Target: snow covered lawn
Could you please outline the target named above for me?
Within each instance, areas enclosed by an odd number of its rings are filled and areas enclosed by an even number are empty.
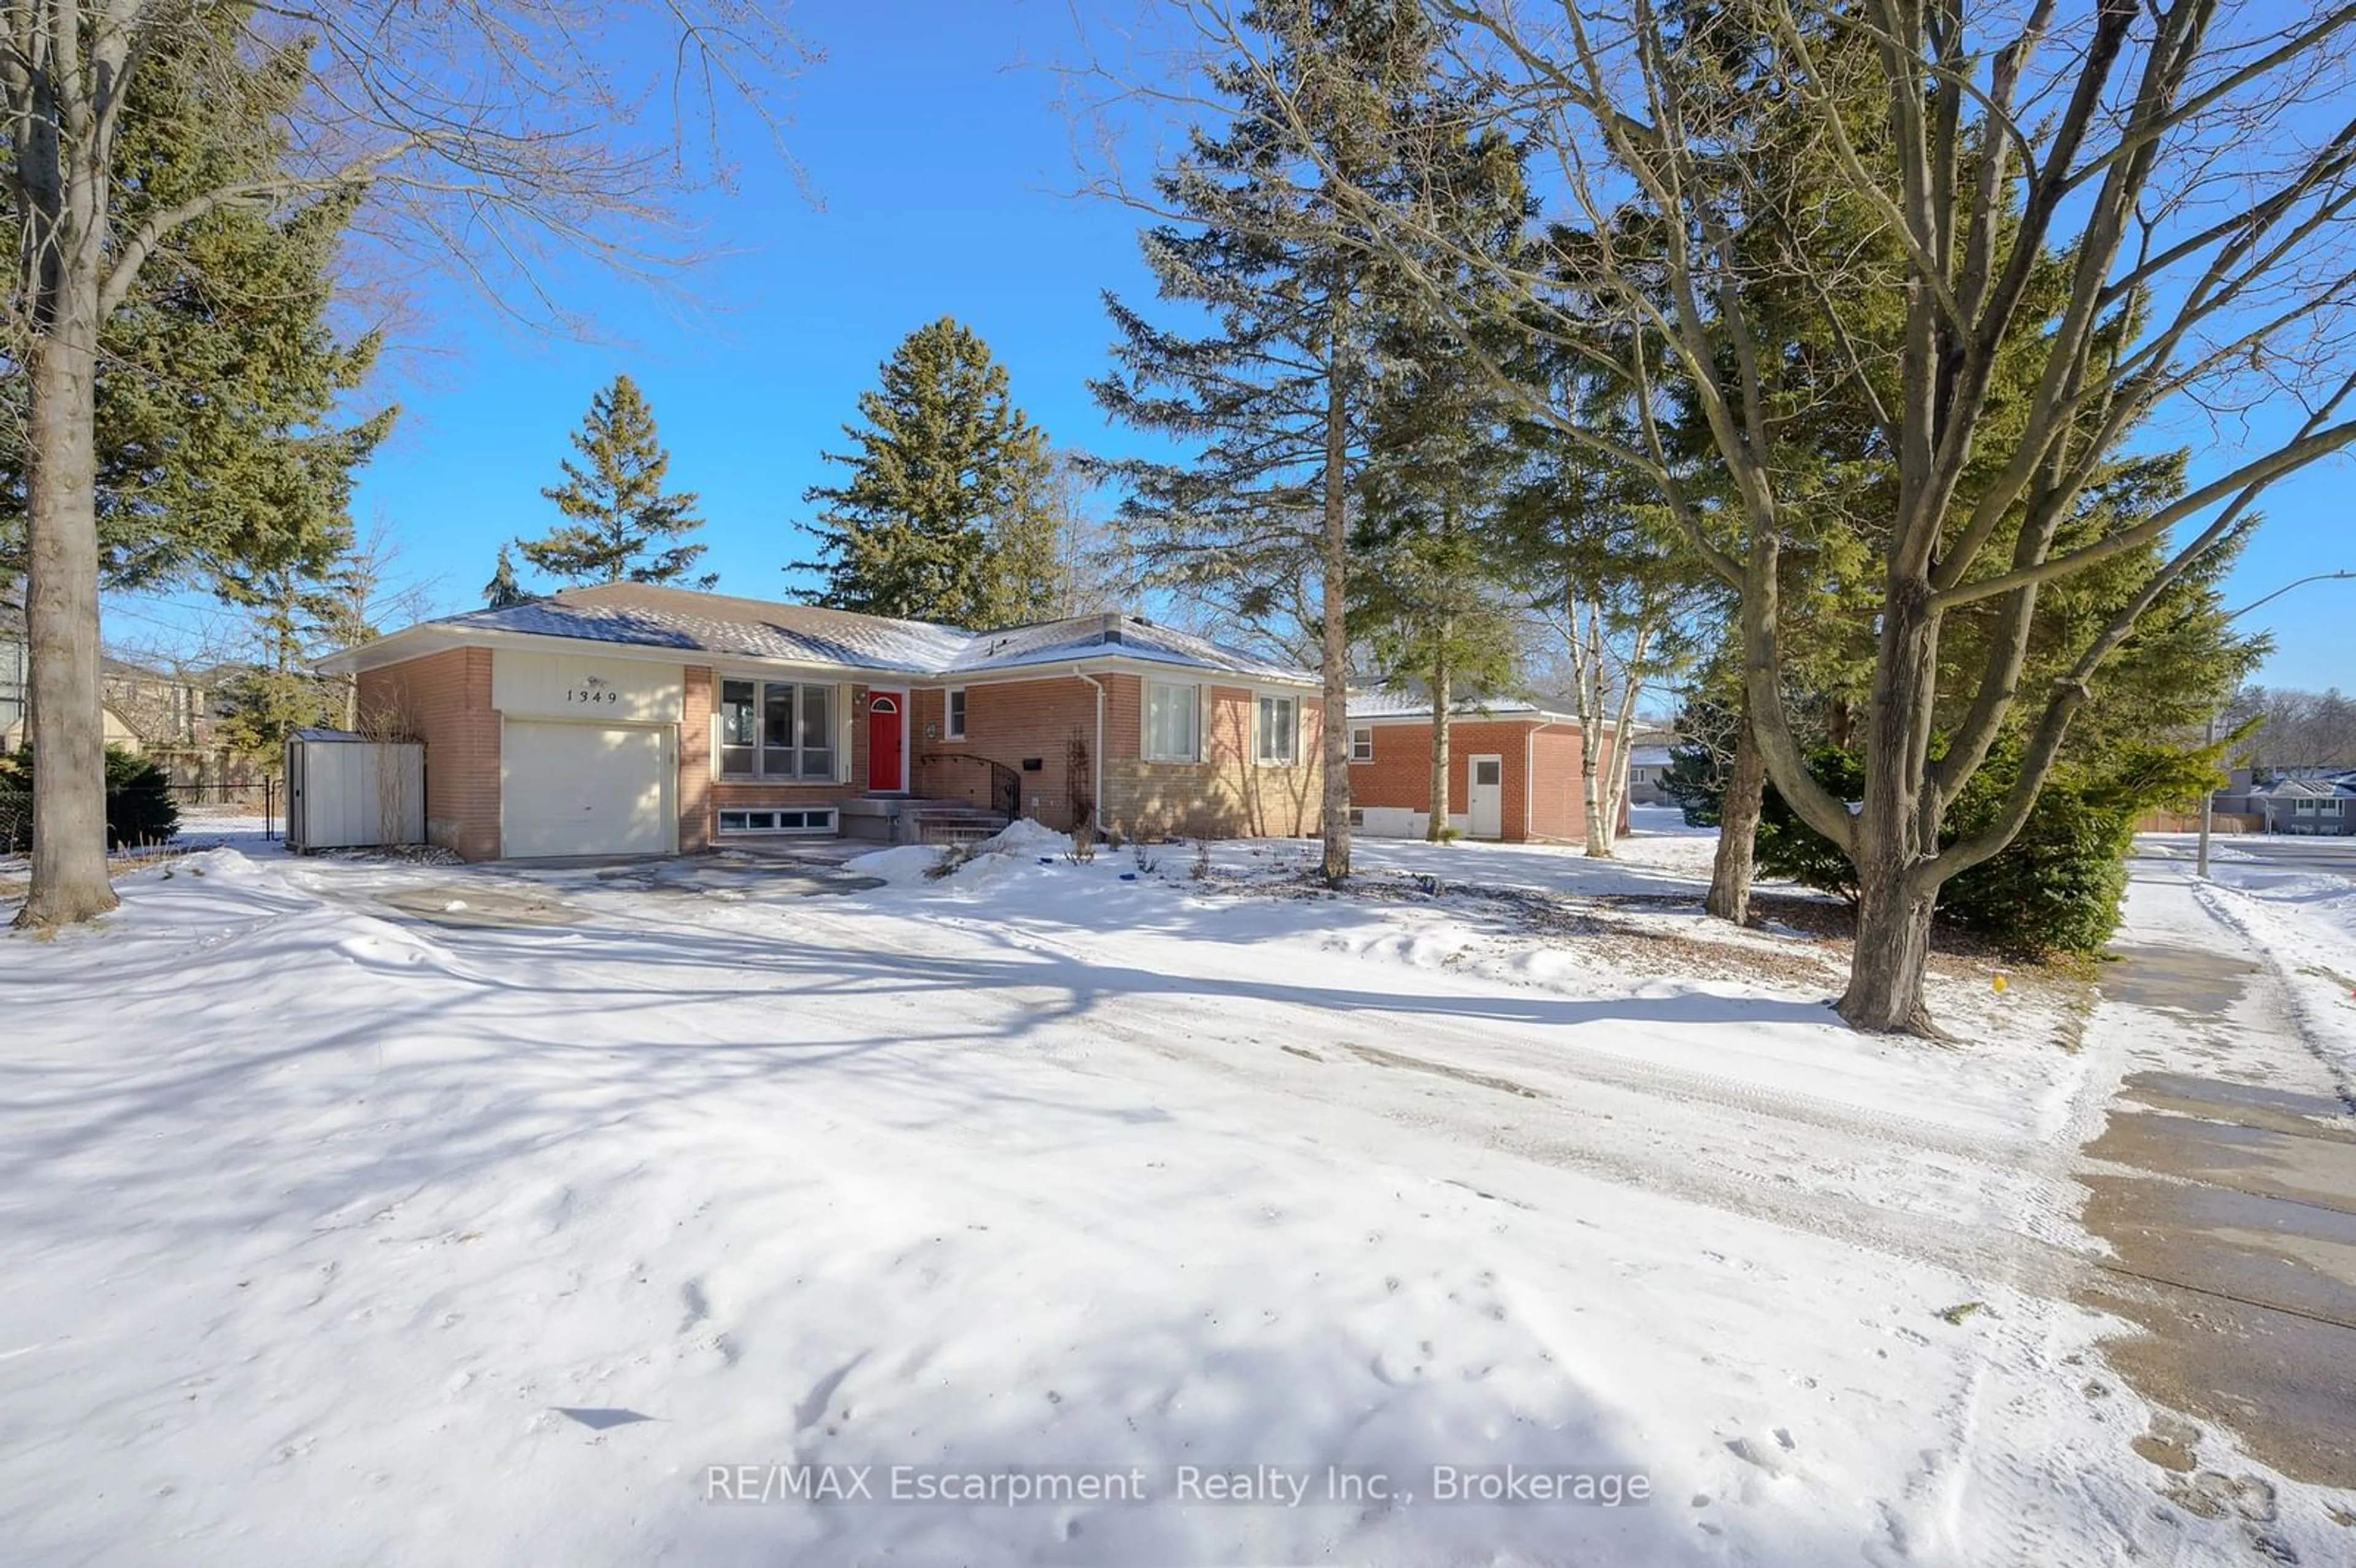
[[[1710,841],[1666,834],[1635,838],[1617,869],[1557,850],[1362,843],[1373,892],[1337,900],[1285,879],[1302,845],[1222,845],[1203,880],[1184,848],[1076,865],[1033,844],[933,881],[894,861],[890,886],[835,899],[771,890],[744,863],[681,878],[273,859],[221,848],[130,878],[104,929],[0,943],[0,1536],[7,1563],[2078,1563],[2233,1545],[2229,1522],[2155,1519],[2137,1402],[2081,1393],[2102,1321],[2044,1293],[2084,1249],[2068,1161],[2100,1099],[2057,992],[1950,974],[1937,999],[1968,1043],[1953,1050],[1857,1038],[1828,1019],[1833,965],[1804,938],[1710,933],[1689,909]],[[1139,1477],[1147,1502],[712,1501],[712,1490],[791,1487],[805,1462],[983,1477],[1066,1470]],[[1433,1467],[1494,1472],[1579,1475],[1621,1504],[1443,1501]],[[1186,1467],[1264,1485],[1309,1478],[1300,1501],[1188,1501]]]

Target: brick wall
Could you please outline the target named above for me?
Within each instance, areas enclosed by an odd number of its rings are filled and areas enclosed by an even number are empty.
[[[491,705],[492,654],[487,647],[453,649],[362,673],[359,677],[358,706],[363,729],[386,728],[416,735],[424,742],[426,776],[425,810],[427,839],[473,860],[496,858],[500,845],[499,781],[500,715]]]
[[[812,784],[759,781],[725,781],[715,778],[713,751],[716,678],[711,667],[691,666],[686,669],[685,699],[680,744],[680,848],[683,853],[707,848],[718,840],[717,812],[722,807],[787,807],[834,805],[866,794],[867,727],[865,687],[850,688],[852,741],[850,782]]]
[[[1526,836],[1529,721],[1462,720],[1451,723],[1449,741],[1449,815],[1463,817],[1469,811],[1470,756],[1493,755],[1501,757],[1501,827],[1504,838],[1515,841]],[[1375,761],[1351,764],[1353,805],[1407,809],[1418,812],[1430,811],[1430,786],[1431,731],[1427,722],[1373,725]]]
[[[1248,740],[1254,691],[1213,685],[1205,702],[1205,761],[1193,763],[1149,763],[1141,757],[1143,680],[1134,674],[1102,674],[1105,712],[1102,801],[1098,818],[1108,832],[1215,837],[1290,835],[1314,830],[1319,821],[1318,702],[1304,699],[1300,720],[1303,763],[1290,767],[1259,767],[1249,762]],[[1067,677],[967,686],[965,738],[946,736],[946,688],[918,689],[911,702],[916,738],[916,789],[926,796],[988,804],[990,771],[957,758],[987,759],[1014,769],[1022,782],[1023,812],[1064,831],[1074,825],[1068,750],[1076,734],[1093,751],[1097,734],[1097,688],[1084,679]],[[1041,764],[1035,773],[1022,769],[1033,758]],[[1094,787],[1093,764],[1082,787]]]
[[[1580,771],[1584,742],[1577,727],[1557,724],[1539,727],[1533,740],[1536,762],[1529,835],[1541,839],[1583,840],[1585,836],[1584,784]]]
[[[1073,794],[1068,755],[1076,735],[1092,752],[1096,743],[1097,692],[1086,680],[1067,677],[966,686],[966,734],[962,739],[947,736],[947,688],[919,688],[912,693],[914,790],[920,795],[995,808],[991,797],[991,771],[980,763],[992,761],[1014,771],[1021,784],[1023,813],[1066,832],[1073,826]],[[1117,726],[1108,711],[1107,751],[1118,754]],[[1094,787],[1092,761],[1082,789]],[[1028,759],[1039,762],[1035,772],[1023,768]],[[1110,688],[1117,677],[1099,677]]]
[[[1580,772],[1584,743],[1577,725],[1554,723],[1541,728],[1537,735],[1538,793],[1534,800],[1533,837],[1583,842],[1585,838],[1585,781]],[[1613,744],[1608,734],[1598,756],[1599,788],[1612,764]],[[1618,831],[1624,834],[1629,828],[1628,802],[1622,799]]]
[[[1150,837],[1174,834],[1190,837],[1295,836],[1317,831],[1322,819],[1323,773],[1319,729],[1322,703],[1307,693],[1298,693],[1299,763],[1263,767],[1253,761],[1252,725],[1258,692],[1248,688],[1213,685],[1207,689],[1202,735],[1204,761],[1191,763],[1146,761],[1141,755],[1142,680],[1134,675],[1108,677],[1113,695],[1104,817],[1108,828]]]
[[[1502,756],[1502,827],[1505,839],[1584,839],[1584,784],[1580,773],[1582,741],[1576,724],[1472,720],[1454,721],[1450,731],[1449,805],[1451,816],[1464,816],[1469,802],[1469,758],[1474,755]],[[1375,760],[1351,765],[1353,805],[1428,812],[1430,731],[1427,722],[1374,725]],[[1610,766],[1611,747],[1607,741],[1599,766]]]
[[[676,755],[680,776],[676,798],[680,814],[679,848],[682,854],[697,853],[709,848],[713,830],[712,773],[713,717],[715,698],[713,671],[708,667],[689,666],[684,668],[682,716]]]

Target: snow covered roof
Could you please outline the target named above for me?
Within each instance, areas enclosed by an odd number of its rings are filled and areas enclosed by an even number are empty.
[[[345,670],[412,656],[404,644],[457,645],[484,636],[552,637],[706,655],[935,677],[1008,671],[1033,667],[1118,656],[1290,683],[1310,683],[1313,677],[1130,614],[1100,614],[979,634],[962,628],[642,584],[617,583],[567,590],[549,598],[501,609],[478,610],[422,623],[380,643],[331,655],[322,667]]]
[[[1430,720],[1433,710],[1429,696],[1384,691],[1355,693],[1348,701],[1347,715],[1352,720]],[[1460,699],[1451,702],[1451,713],[1456,717],[1532,720],[1541,722],[1578,723],[1578,716],[1545,709],[1521,699],[1492,698],[1483,699]]]
[[[1226,672],[1259,678],[1294,683],[1314,681],[1313,674],[1260,659],[1193,635],[1130,614],[1107,613],[1038,624],[971,635],[967,646],[942,674],[975,673],[1105,656],[1115,656]]]
[[[2356,795],[2356,775],[2341,774],[2333,776],[2286,778],[2266,785],[2255,786],[2248,791],[2251,795],[2281,798],[2316,797],[2326,798]]]
[[[1628,752],[1631,766],[1644,766],[1665,767],[1671,764],[1672,759],[1670,748],[1664,746],[1634,746]]]

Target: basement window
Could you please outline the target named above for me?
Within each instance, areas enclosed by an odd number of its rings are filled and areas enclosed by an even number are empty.
[[[718,828],[722,834],[785,833],[832,833],[836,827],[836,812],[830,808],[723,808],[718,814]]]

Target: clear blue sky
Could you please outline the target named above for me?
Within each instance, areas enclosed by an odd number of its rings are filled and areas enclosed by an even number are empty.
[[[1130,210],[1069,195],[1080,179],[1049,62],[1074,54],[1072,13],[1058,0],[916,4],[800,0],[790,18],[829,58],[797,85],[790,140],[824,206],[813,208],[776,165],[750,155],[739,190],[704,204],[710,245],[734,253],[696,272],[687,286],[703,308],[683,319],[677,301],[614,277],[583,277],[566,296],[610,341],[589,345],[521,335],[462,289],[428,283],[422,298],[430,352],[397,356],[381,391],[403,404],[399,430],[361,479],[356,517],[388,522],[412,575],[431,581],[437,612],[475,606],[499,540],[548,528],[555,515],[541,496],[594,389],[625,369],[647,390],[673,459],[673,482],[701,493],[710,563],[728,592],[776,597],[788,583],[779,568],[807,553],[800,492],[826,472],[819,461],[891,347],[912,328],[946,313],[977,328],[1009,368],[1016,401],[1061,444],[1119,452],[1140,439],[1105,425],[1084,385],[1108,363],[1101,289],[1150,298]],[[2279,488],[2230,590],[2238,605],[2308,571],[2356,565],[2356,467],[2343,461]],[[2340,628],[2356,622],[2356,581],[2304,587],[2251,618],[2278,642],[2262,680],[2289,686],[2354,685]],[[2195,445],[2202,471],[2232,457],[2231,435],[2190,426],[2172,434]],[[136,637],[143,623],[119,618],[109,631]]]

